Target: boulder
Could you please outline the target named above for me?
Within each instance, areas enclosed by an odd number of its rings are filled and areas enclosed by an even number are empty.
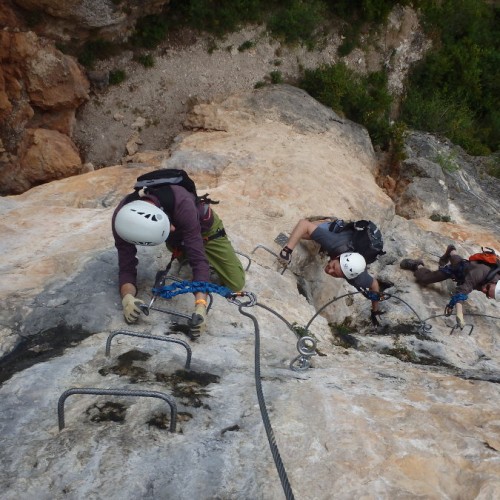
[[[3,194],[10,193],[21,193],[36,185],[53,180],[59,179],[80,173],[82,168],[82,163],[77,149],[69,137],[54,130],[40,129],[26,129],[24,136],[19,145],[17,161],[11,163],[0,170],[0,182]]]
[[[2,193],[20,193],[36,184],[77,173],[80,164],[76,148],[72,142],[71,137],[75,120],[75,110],[88,99],[89,83],[82,69],[75,59],[58,51],[52,42],[39,38],[34,32],[17,32],[5,30],[0,32],[0,138],[8,155],[0,156],[0,176],[4,181]],[[49,166],[46,158],[35,159],[35,155],[42,152],[48,153],[51,160],[56,159],[54,164]],[[52,139],[56,140],[53,146],[49,144]],[[21,172],[26,167],[30,172]],[[35,131],[43,128],[46,132]]]

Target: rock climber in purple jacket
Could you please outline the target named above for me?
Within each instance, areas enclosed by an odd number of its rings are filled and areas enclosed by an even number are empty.
[[[182,186],[170,185],[155,189],[156,196],[151,191],[141,196],[136,191],[124,198],[115,210],[112,220],[112,229],[118,254],[119,274],[119,287],[125,320],[129,323],[137,322],[143,302],[137,298],[137,246],[151,246],[165,243],[171,251],[184,254],[192,269],[193,281],[210,282],[210,265],[219,276],[223,284],[233,291],[241,291],[245,282],[245,272],[226,234],[221,220],[209,204],[197,201],[196,196]],[[205,292],[195,292],[195,309],[189,323],[191,336],[197,336],[206,329],[206,318],[207,296]],[[166,193],[173,198],[167,214],[165,199]]]

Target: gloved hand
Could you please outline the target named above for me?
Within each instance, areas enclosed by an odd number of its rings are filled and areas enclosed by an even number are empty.
[[[280,258],[284,264],[289,264],[291,260],[291,255],[293,251],[293,250],[288,247],[289,246],[284,246],[280,252],[279,257],[280,255]]]
[[[457,326],[461,329],[462,329],[466,326],[465,325],[463,314],[462,312],[457,312],[456,317]]]
[[[385,311],[381,311],[379,310],[373,311],[372,309],[371,314],[371,321],[374,326],[380,326],[380,323],[377,317],[382,315],[385,314]]]
[[[198,336],[206,330],[206,317],[207,315],[206,304],[200,303],[196,304],[194,313],[192,314],[192,318],[188,321],[189,331],[190,335],[194,338],[200,337]]]
[[[131,294],[126,294],[122,300],[123,311],[125,319],[127,323],[133,323],[137,321],[141,312],[140,306],[145,304],[142,300],[138,299]]]

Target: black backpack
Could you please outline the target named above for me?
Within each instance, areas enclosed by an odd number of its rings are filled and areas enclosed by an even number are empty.
[[[145,194],[151,194],[158,198],[162,206],[167,213],[171,213],[174,205],[174,197],[170,187],[172,185],[178,185],[183,187],[188,191],[195,195],[197,203],[214,204],[218,204],[218,201],[214,201],[208,198],[208,192],[202,196],[197,195],[196,187],[194,182],[184,170],[178,169],[159,169],[140,176],[134,186],[135,194],[144,189]]]
[[[329,230],[335,232],[340,232],[349,229],[354,231],[353,237],[349,245],[350,250],[361,254],[365,259],[367,264],[373,263],[379,255],[383,255],[386,253],[383,249],[383,239],[382,234],[376,224],[368,220],[360,220],[352,222],[344,222],[340,218],[330,224]]]

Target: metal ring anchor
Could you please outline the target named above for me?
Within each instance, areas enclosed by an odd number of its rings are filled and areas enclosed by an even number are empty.
[[[175,433],[177,414],[177,406],[175,400],[167,394],[156,391],[135,390],[121,389],[108,389],[86,388],[73,388],[65,391],[60,397],[58,403],[58,422],[60,431],[65,428],[64,409],[64,405],[65,401],[70,395],[77,394],[108,395],[125,396],[149,397],[161,399],[168,403],[170,407],[170,426],[169,431]]]
[[[316,348],[317,342],[313,337],[307,336],[303,336],[298,340],[297,345],[297,350],[302,354],[306,356],[312,356],[316,354]]]
[[[123,330],[119,330],[111,333],[108,337],[106,342],[106,346],[105,353],[108,357],[110,353],[111,340],[118,335],[123,335],[136,337],[143,338],[165,342],[175,343],[181,345],[185,348],[187,352],[187,356],[185,364],[185,369],[190,371],[190,366],[192,354],[192,350],[190,346],[185,341],[178,339],[174,338],[154,336],[149,334],[143,334],[141,333]]]
[[[295,358],[291,362],[289,366],[291,370],[296,371],[304,371],[311,367],[310,358],[316,354],[316,347],[317,343],[315,339],[309,336],[305,336],[300,338],[297,342],[297,349],[300,354]]]

